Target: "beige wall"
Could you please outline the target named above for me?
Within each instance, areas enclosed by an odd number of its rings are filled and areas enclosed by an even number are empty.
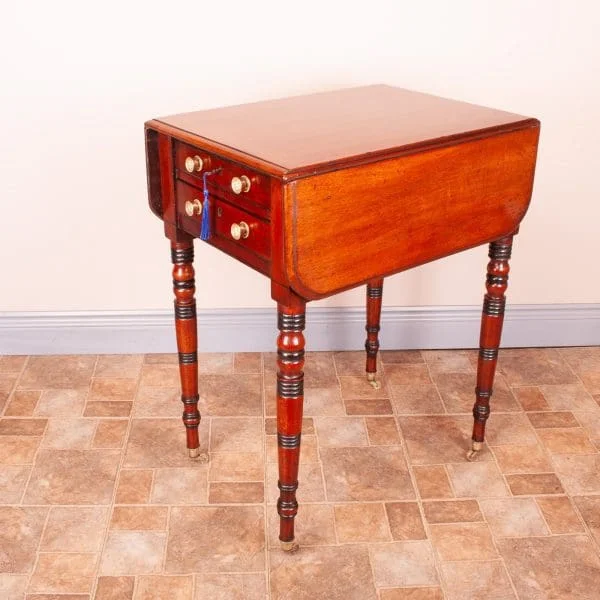
[[[488,105],[541,118],[542,134],[533,203],[515,246],[510,300],[514,303],[600,302],[600,282],[592,258],[598,247],[600,153],[597,148],[600,131],[599,8],[595,1],[440,1],[408,2],[373,0],[367,3],[329,2],[132,2],[109,0],[100,3],[14,2],[3,9],[2,66],[0,173],[2,209],[0,231],[0,311],[130,310],[171,306],[168,247],[159,222],[147,209],[142,125],[153,116],[367,83],[382,82]],[[388,279],[385,297],[386,305],[472,305],[480,302],[486,256],[482,248]],[[267,280],[207,246],[197,244],[200,307],[258,307],[271,305]],[[362,304],[363,292],[357,290],[323,301],[332,306]]]

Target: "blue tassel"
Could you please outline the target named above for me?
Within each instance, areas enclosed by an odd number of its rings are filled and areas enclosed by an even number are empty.
[[[203,194],[204,200],[203,205],[201,225],[200,239],[205,241],[210,239],[211,235],[211,227],[210,204],[209,193],[207,185],[207,177],[220,171],[221,171],[221,168],[208,172],[203,173]]]

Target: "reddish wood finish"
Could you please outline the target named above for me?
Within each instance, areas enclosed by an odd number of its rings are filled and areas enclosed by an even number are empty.
[[[173,286],[175,297],[175,322],[181,384],[182,391],[181,398],[184,405],[183,422],[186,428],[187,445],[191,457],[198,457],[200,447],[198,430],[201,418],[198,409],[199,395],[198,390],[197,332],[194,271],[193,262],[194,253],[193,248],[193,239],[186,242],[171,242],[171,253],[173,265]]]
[[[277,429],[279,468],[279,478],[278,485],[280,492],[277,508],[280,519],[280,540],[287,545],[286,550],[293,550],[294,534],[294,519],[297,513],[296,490],[298,486],[298,477],[301,429],[303,409],[304,353],[305,304],[301,298],[292,298],[288,304],[278,304],[278,328],[280,332],[277,341]]]
[[[366,358],[366,372],[369,380],[375,382],[375,376],[377,369],[377,356],[380,345],[378,335],[380,328],[380,322],[383,288],[383,278],[378,278],[367,283],[366,294],[366,314],[367,316],[365,329],[367,333],[367,338],[365,342]]]
[[[490,413],[490,401],[496,368],[505,310],[505,292],[507,288],[510,267],[509,266],[513,238],[510,236],[491,243],[489,247],[489,255],[490,259],[487,268],[486,288],[487,292],[484,297],[481,326],[479,355],[477,373],[476,401],[473,409],[474,425],[472,438],[473,442],[472,453],[480,450],[484,440],[486,422]]]

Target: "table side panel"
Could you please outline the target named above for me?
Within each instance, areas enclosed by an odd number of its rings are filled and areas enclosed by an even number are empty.
[[[299,180],[287,185],[284,196],[284,228],[286,271],[291,287],[308,300],[322,297],[359,285],[376,276],[386,276],[481,244],[515,232],[530,203],[539,133],[539,125],[508,133]]]

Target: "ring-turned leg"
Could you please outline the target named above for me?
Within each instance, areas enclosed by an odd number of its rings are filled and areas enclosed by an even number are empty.
[[[193,240],[186,242],[171,242],[171,253],[173,265],[173,286],[175,298],[175,319],[180,375],[182,394],[181,398],[184,406],[183,415],[183,422],[186,428],[187,446],[190,457],[195,458],[200,456],[199,430],[200,414],[198,410],[198,399],[197,326],[196,315],[195,286],[193,260],[194,256]],[[204,455],[199,459],[206,461],[208,457]]]
[[[383,278],[379,278],[368,282],[366,293],[366,305],[367,321],[366,326],[367,338],[365,342],[366,356],[366,370],[367,378],[370,383],[375,389],[379,389],[380,383],[376,380],[377,362],[377,356],[379,348],[379,342],[378,335],[380,328],[380,322],[383,287]]]
[[[293,307],[278,303],[278,324],[279,334],[277,342],[277,429],[279,476],[278,486],[280,491],[277,507],[280,518],[280,533],[279,537],[283,550],[294,551],[299,547],[294,540],[294,519],[298,511],[297,495],[301,429],[303,409],[304,351],[305,342],[303,332],[305,325],[305,302],[299,299]]]
[[[487,267],[486,292],[484,299],[482,315],[477,375],[476,400],[473,410],[474,422],[472,441],[472,448],[466,457],[471,461],[483,446],[486,422],[490,413],[490,401],[496,368],[505,310],[505,293],[507,288],[509,272],[509,264],[513,237],[509,236],[491,243],[489,247],[489,256],[490,260]]]

